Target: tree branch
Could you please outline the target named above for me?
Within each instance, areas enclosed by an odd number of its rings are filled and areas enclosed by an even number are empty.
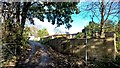
[[[106,3],[105,7],[109,4],[110,0]]]
[[[104,23],[108,18],[110,14],[111,10],[111,9],[113,2],[111,2],[108,12],[106,19],[105,18]]]
[[[38,2],[33,2],[33,4],[32,2],[30,6],[34,5],[34,4]]]
[[[99,19],[98,15],[95,14],[97,13],[93,10],[91,10],[98,20],[100,21],[100,17]]]
[[[120,11],[118,11],[112,18],[112,19],[116,16],[117,16],[118,13],[119,15]]]

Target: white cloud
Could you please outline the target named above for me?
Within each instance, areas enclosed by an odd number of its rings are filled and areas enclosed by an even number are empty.
[[[85,25],[88,24],[88,21],[84,21],[82,20],[83,23],[81,23],[76,25],[74,21],[72,24],[72,26],[69,30],[65,28],[65,25],[63,25],[59,27],[56,28],[58,29],[63,33],[68,32],[72,34],[73,33],[81,32]],[[51,35],[55,34],[54,30],[56,26],[57,25],[53,25],[45,19],[44,22],[43,22],[36,18],[33,18],[35,25],[34,26],[40,29],[42,28],[46,28],[48,31],[50,35]],[[27,19],[26,25],[31,26],[29,23],[29,21]],[[32,26],[33,26],[33,25],[32,24]]]
[[[36,18],[33,18],[34,22],[35,22],[35,26],[38,28],[41,28],[38,26],[41,26],[47,29],[50,35],[53,35],[54,33],[54,31],[53,31],[55,27],[55,25],[53,25],[49,22],[46,20],[43,22]]]

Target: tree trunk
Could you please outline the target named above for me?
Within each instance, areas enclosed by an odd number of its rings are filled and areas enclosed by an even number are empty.
[[[104,32],[105,28],[104,30],[105,23],[103,22],[101,25],[100,33],[100,37],[103,38],[104,36]]]
[[[104,15],[105,9],[104,0],[102,0],[101,9],[101,24],[100,37],[103,38],[104,36],[104,25],[105,27]]]
[[[20,2],[17,3],[16,12],[16,23],[20,23],[19,29],[20,27],[20,32],[17,36],[16,39],[17,41],[15,42],[19,45],[23,45],[22,41],[23,39],[23,34],[24,30],[25,26],[24,28],[27,16],[27,13],[31,3],[26,3],[25,1],[22,9],[21,20],[20,19]],[[17,57],[18,56],[22,53],[21,50],[20,46],[17,46],[16,53]],[[28,4],[29,4],[29,5],[28,6]]]
[[[20,2],[17,3],[16,12],[16,17],[17,21],[15,21],[20,23]]]
[[[22,14],[21,17],[22,15],[21,24],[21,36],[22,36],[24,28],[25,22],[27,17],[27,13],[30,6],[31,6],[31,2],[25,3],[27,2],[24,2],[24,6],[22,10]]]

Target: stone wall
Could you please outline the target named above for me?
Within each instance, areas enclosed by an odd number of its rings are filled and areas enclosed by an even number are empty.
[[[49,46],[50,45],[56,50],[62,53],[73,54],[71,55],[76,56],[81,58],[85,58],[86,54],[86,52],[87,50],[88,60],[111,60],[115,59],[116,53],[117,52],[116,47],[116,40],[115,42],[116,37],[114,33],[106,33],[105,36],[105,38],[97,38],[89,39],[86,41],[88,41],[87,45],[88,45],[86,48],[86,42],[85,44],[86,40],[87,39],[67,39],[65,38],[53,39],[48,42]]]

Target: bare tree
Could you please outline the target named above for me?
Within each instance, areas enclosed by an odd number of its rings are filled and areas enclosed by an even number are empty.
[[[119,7],[118,9],[119,5],[119,2],[118,2],[111,0],[99,0],[96,2],[92,2],[85,4],[83,8],[81,7],[84,12],[86,12],[84,11],[90,12],[90,16],[93,22],[94,18],[97,18],[99,21],[101,25],[100,28],[101,26],[100,31],[100,36],[103,37],[104,35],[104,29],[105,23],[109,18],[113,19],[118,16],[118,15],[120,12]]]

